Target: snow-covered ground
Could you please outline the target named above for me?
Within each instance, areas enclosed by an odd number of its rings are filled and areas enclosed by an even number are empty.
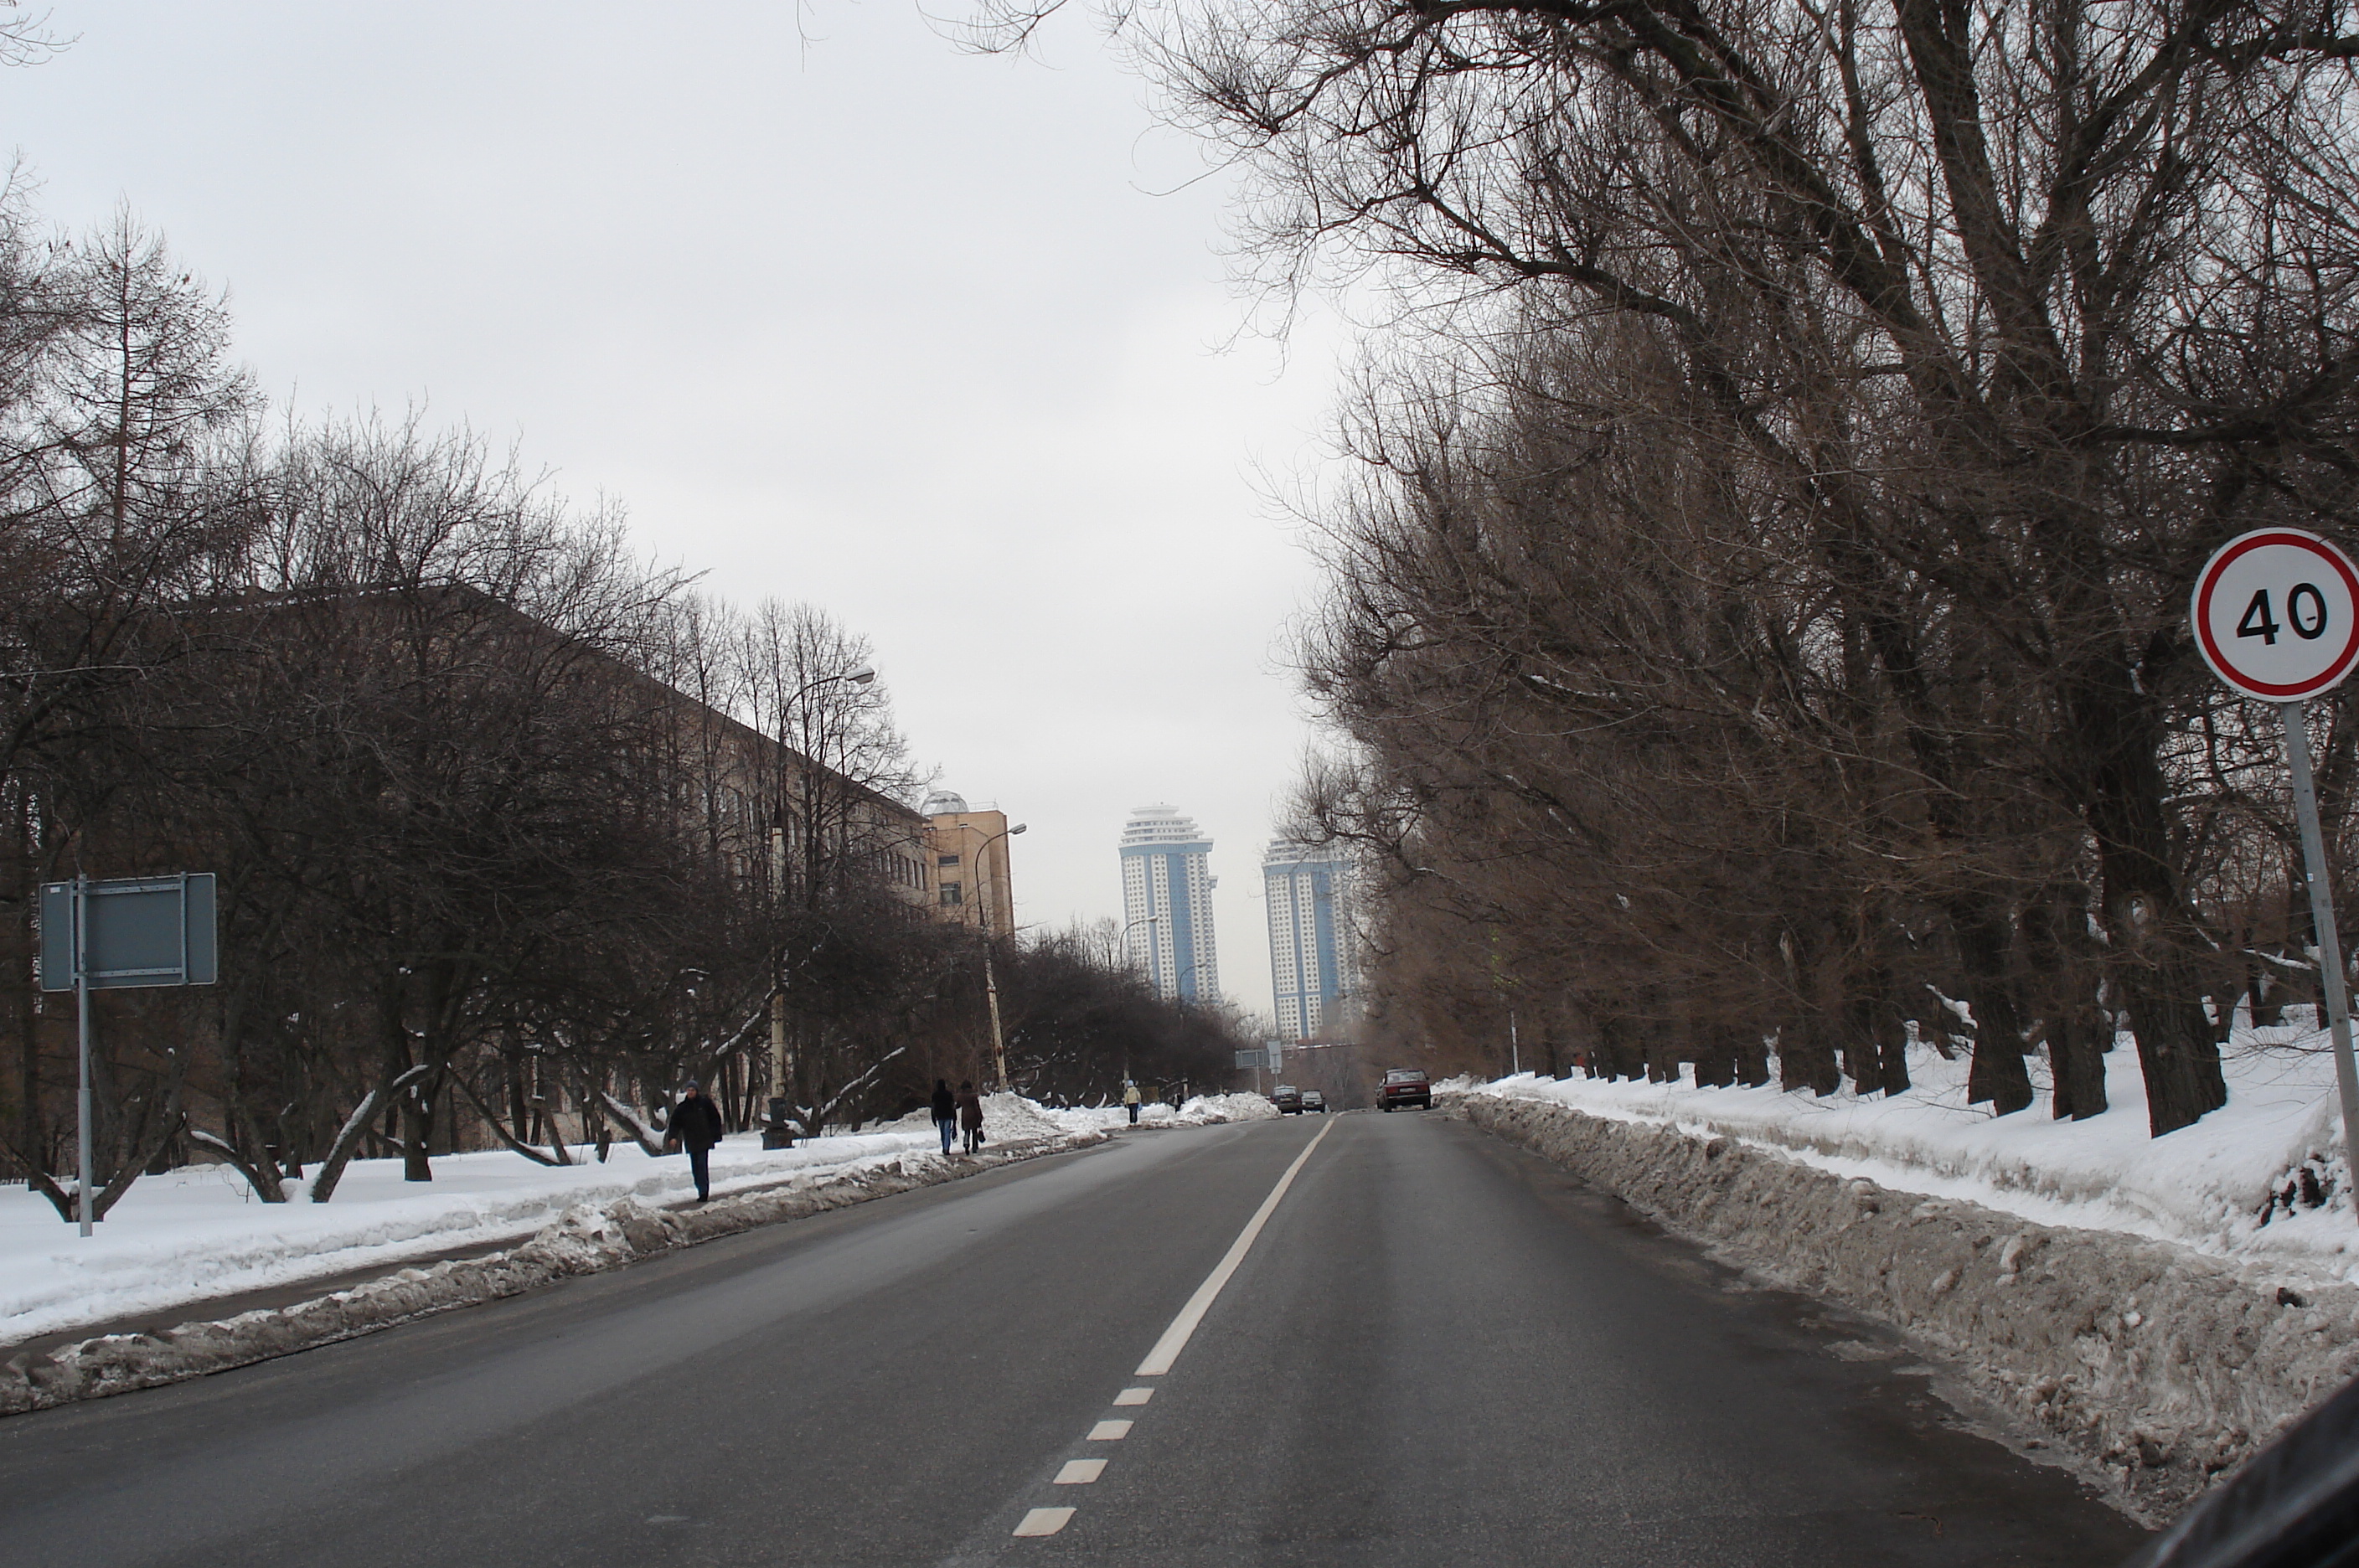
[[[506,1150],[437,1157],[431,1183],[405,1183],[398,1160],[354,1160],[328,1203],[263,1204],[229,1166],[200,1165],[139,1180],[85,1242],[44,1199],[18,1186],[0,1190],[0,1345],[198,1301],[435,1256],[449,1250],[528,1237],[579,1205],[601,1206],[627,1198],[656,1207],[694,1196],[686,1157],[649,1158],[634,1144],[619,1143],[602,1165],[587,1149],[574,1151],[584,1164],[546,1169]],[[764,1151],[757,1133],[731,1137],[712,1156],[713,1192],[721,1196],[804,1176],[819,1179],[937,1147],[935,1129],[925,1113],[857,1135],[830,1136],[789,1149]],[[1049,1111],[1013,1094],[994,1094],[984,1101],[988,1146],[1116,1125],[1124,1119],[1119,1106],[1110,1113]],[[1159,1105],[1162,1126],[1183,1120]]]
[[[2151,1138],[2134,1044],[2126,1035],[2106,1058],[2109,1111],[2082,1123],[2050,1119],[2045,1082],[2035,1107],[2002,1117],[1966,1103],[1966,1060],[1945,1061],[1928,1047],[1912,1047],[1908,1065],[1916,1087],[1890,1099],[1843,1092],[1825,1097],[1767,1087],[1697,1088],[1690,1071],[1676,1084],[1516,1075],[1466,1092],[1553,1100],[1591,1115],[1727,1137],[1849,1178],[1864,1178],[1892,1190],[1963,1200],[2050,1225],[2125,1232],[2187,1246],[2212,1256],[2359,1281],[2359,1242],[2331,1058],[2322,1034],[2288,1027],[2239,1031],[2223,1054],[2230,1102],[2192,1127]],[[2307,1160],[2328,1195],[2322,1206],[2303,1206],[2299,1170]],[[2270,1198],[2291,1185],[2299,1195],[2290,1209]]]

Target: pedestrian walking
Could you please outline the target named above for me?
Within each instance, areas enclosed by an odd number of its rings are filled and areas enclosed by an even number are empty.
[[[983,1109],[980,1098],[970,1080],[962,1081],[955,1100],[960,1126],[963,1131],[963,1151],[969,1155],[976,1154],[983,1142]]]
[[[700,1203],[710,1201],[709,1152],[724,1136],[725,1125],[717,1105],[701,1092],[699,1083],[692,1079],[687,1081],[683,1096],[671,1112],[667,1129],[667,1144],[677,1144],[687,1152]]]
[[[931,1096],[931,1115],[938,1130],[942,1154],[949,1153],[955,1135],[958,1113],[956,1097],[947,1084],[946,1080],[938,1079]]]
[[[1129,1126],[1138,1125],[1142,1097],[1136,1082],[1125,1079],[1123,1102],[1127,1109]]]

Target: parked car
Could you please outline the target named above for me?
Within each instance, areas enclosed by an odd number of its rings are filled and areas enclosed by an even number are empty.
[[[1379,1092],[1379,1105],[1386,1113],[1405,1106],[1431,1107],[1431,1083],[1426,1071],[1415,1069],[1394,1069],[1387,1072]]]
[[[1279,1084],[1275,1087],[1271,1095],[1272,1102],[1280,1115],[1301,1114],[1304,1109],[1303,1095],[1295,1085]]]
[[[1304,1112],[1318,1112],[1323,1115],[1327,1110],[1322,1093],[1315,1090],[1303,1090],[1300,1094],[1301,1107]]]

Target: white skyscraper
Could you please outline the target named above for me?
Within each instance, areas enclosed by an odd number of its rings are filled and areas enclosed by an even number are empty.
[[[1209,874],[1208,858],[1212,844],[1193,821],[1166,805],[1135,808],[1123,833],[1119,848],[1124,886],[1126,953],[1161,997],[1192,1001],[1221,1000],[1212,899],[1215,879]]]
[[[1348,866],[1339,850],[1312,848],[1277,839],[1271,844],[1264,858],[1265,889],[1277,1023],[1281,1039],[1309,1040],[1342,1021],[1341,1014],[1353,982],[1348,908]]]

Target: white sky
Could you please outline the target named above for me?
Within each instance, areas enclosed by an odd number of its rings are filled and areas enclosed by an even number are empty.
[[[810,599],[868,637],[918,755],[951,788],[1030,824],[1014,856],[1020,920],[1048,925],[1120,912],[1115,840],[1130,806],[1168,800],[1212,832],[1223,988],[1256,1011],[1271,1006],[1257,859],[1307,735],[1284,659],[1284,625],[1311,598],[1314,566],[1262,497],[1266,477],[1301,479],[1319,463],[1339,336],[1315,317],[1286,348],[1249,336],[1224,349],[1247,310],[1225,287],[1219,250],[1230,189],[1185,141],[1154,126],[1145,86],[1115,65],[1082,16],[1060,17],[1029,60],[972,58],[929,29],[913,0],[821,0],[775,3],[342,5],[60,0],[51,24],[76,41],[49,63],[0,75],[0,129],[34,171],[48,216],[77,228],[125,201],[233,300],[241,350],[273,398],[310,410],[428,402],[434,421],[470,422],[578,496],[620,499],[643,546],[736,601]]]

